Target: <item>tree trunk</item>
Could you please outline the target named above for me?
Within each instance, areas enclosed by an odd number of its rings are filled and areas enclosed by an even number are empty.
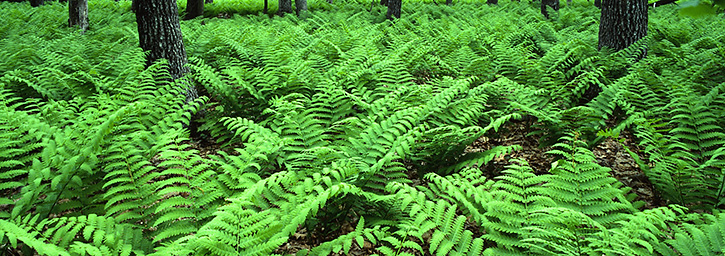
[[[598,49],[605,47],[610,48],[616,51],[621,50],[647,35],[648,16],[647,15],[647,0],[604,0],[602,2],[599,32],[599,38]]]
[[[292,8],[292,4],[291,0],[280,0],[278,1],[279,5],[278,14],[279,16],[283,16],[286,13],[291,13],[293,12]]]
[[[184,74],[189,72],[187,65],[187,57],[181,33],[178,12],[178,8],[175,0],[133,0],[133,6],[136,11],[136,20],[137,22],[140,46],[144,51],[148,52],[146,65],[148,66],[160,59],[166,59],[168,62],[168,70],[173,80],[181,78]],[[190,85],[184,93],[188,102],[197,98],[196,89]]]
[[[186,13],[184,19],[189,20],[200,16],[203,15],[203,11],[205,2],[205,0],[187,0]]]
[[[264,0],[264,2],[263,13],[266,14],[268,13],[268,0]]]
[[[386,17],[391,20],[392,20],[394,16],[396,18],[400,18],[401,16],[401,10],[402,0],[389,0],[387,1],[388,7],[387,13]]]
[[[559,0],[541,0],[541,13],[547,18],[549,18],[549,14],[548,11],[547,6],[551,7],[553,10],[558,11],[559,9]]]
[[[33,7],[37,7],[44,4],[44,0],[30,0],[31,6]]]
[[[88,0],[68,0],[69,6],[69,27],[78,26],[82,32],[85,32],[89,25],[88,18]]]
[[[296,10],[295,10],[298,17],[300,17],[300,15],[304,15],[308,8],[307,5],[307,0],[295,0],[295,6]]]

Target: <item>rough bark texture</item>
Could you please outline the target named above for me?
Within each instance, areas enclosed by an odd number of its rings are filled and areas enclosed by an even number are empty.
[[[542,0],[541,3],[541,13],[547,18],[549,18],[549,14],[548,11],[547,6],[551,7],[553,10],[558,11],[559,9],[559,0]]]
[[[610,48],[616,51],[621,50],[647,35],[647,26],[648,22],[647,9],[648,0],[604,0],[602,2],[599,32],[599,49],[606,47]]]
[[[297,16],[304,15],[304,12],[306,12],[308,8],[307,5],[307,0],[295,0],[295,9]]]
[[[204,6],[205,0],[187,0],[186,13],[184,19],[192,19],[201,16],[203,13]]]
[[[33,7],[37,7],[44,4],[44,0],[30,0],[31,6]]]
[[[401,16],[401,12],[402,0],[388,0],[387,3],[388,8],[386,17],[391,20],[394,18],[400,18]]]
[[[279,5],[278,14],[279,16],[283,16],[286,13],[291,13],[293,12],[292,7],[292,1],[290,0],[280,0],[278,1]]]
[[[69,18],[68,22],[70,27],[77,26],[79,27],[81,31],[85,32],[89,25],[88,18],[88,4],[87,0],[68,0],[69,6]]]
[[[180,78],[186,73],[189,72],[189,68],[185,66],[187,63],[187,57],[181,34],[178,12],[178,8],[175,0],[133,0],[133,6],[136,11],[136,19],[138,27],[139,39],[140,45],[143,50],[148,52],[146,65],[148,66],[160,59],[166,59],[168,62],[168,70],[173,80]],[[195,99],[197,96],[195,88],[191,85],[185,93],[188,101]]]

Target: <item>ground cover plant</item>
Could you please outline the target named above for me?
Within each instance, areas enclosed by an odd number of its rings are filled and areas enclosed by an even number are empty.
[[[203,96],[189,103],[182,94],[184,81],[171,81],[163,60],[146,67],[129,1],[98,0],[89,2],[89,29],[83,34],[67,26],[66,4],[52,2],[33,9],[26,3],[0,2],[0,177],[0,251],[8,255],[719,255],[725,250],[725,106],[725,20],[721,16],[687,17],[674,4],[649,10],[649,35],[621,52],[597,49],[598,10],[586,1],[575,1],[544,19],[535,3],[501,1],[497,6],[469,0],[448,5],[406,0],[401,19],[386,20],[384,8],[365,2],[311,2],[308,17],[259,15],[259,2],[220,0],[206,6],[207,17],[180,22],[192,72],[187,76]],[[624,158],[636,173],[622,177]],[[640,179],[648,188],[634,186],[631,179]]]

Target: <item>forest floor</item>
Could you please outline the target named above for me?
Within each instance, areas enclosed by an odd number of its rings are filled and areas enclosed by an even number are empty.
[[[540,136],[526,136],[531,130],[530,123],[522,121],[510,122],[501,129],[501,136],[497,138],[481,137],[467,148],[465,152],[475,152],[488,150],[496,146],[519,145],[523,148],[504,157],[497,158],[484,167],[489,180],[501,174],[505,167],[511,164],[510,159],[525,159],[537,174],[543,174],[548,172],[554,159],[552,155],[545,153],[552,148],[539,146]],[[631,192],[637,194],[636,200],[643,201],[645,210],[667,205],[660,200],[652,185],[634,160],[623,147],[624,145],[634,152],[638,152],[640,159],[647,159],[646,155],[642,153],[633,136],[628,130],[619,135],[623,140],[622,144],[610,138],[601,142],[592,150],[599,165],[610,168],[612,175],[625,185],[632,188]],[[301,250],[309,249],[353,231],[359,218],[355,216],[347,216],[347,218],[338,218],[338,230],[324,230],[324,227],[311,230],[301,227],[290,238],[288,242],[279,247],[274,253],[285,255],[293,255]],[[221,145],[207,139],[209,137],[192,134],[191,145],[203,156],[216,154]],[[334,256],[343,255],[362,256],[376,254],[375,247],[366,240],[362,249],[354,242],[348,254],[329,254]],[[410,171],[412,181],[416,184],[421,184],[415,171]],[[476,224],[467,223],[470,231],[477,231]],[[416,251],[408,251],[416,256],[420,254]]]

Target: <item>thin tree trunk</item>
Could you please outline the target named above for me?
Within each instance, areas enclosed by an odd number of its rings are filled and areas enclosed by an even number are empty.
[[[31,6],[33,7],[37,7],[43,5],[45,1],[43,0],[30,0]]]
[[[291,0],[279,0],[278,3],[279,3],[278,6],[279,6],[278,13],[279,16],[283,16],[286,13],[293,13]]]
[[[394,18],[400,18],[401,16],[401,10],[402,0],[387,0],[387,7],[388,5],[387,13],[386,17],[391,20]]]
[[[648,16],[647,15],[647,0],[606,0],[602,2],[599,32],[599,38],[598,49],[605,47],[610,48],[616,51],[621,50],[629,46],[633,43],[647,35]]]
[[[559,0],[541,0],[541,13],[547,18],[549,18],[549,14],[548,11],[547,6],[551,7],[553,10],[558,11],[559,9]]]
[[[184,19],[189,20],[203,15],[203,11],[205,2],[205,0],[187,0],[186,13]]]
[[[264,0],[264,2],[263,13],[266,14],[268,13],[268,0]]]
[[[298,17],[299,17],[304,14],[307,10],[308,9],[307,4],[307,0],[295,0],[295,10]]]
[[[89,25],[88,18],[88,4],[87,0],[68,0],[69,6],[69,27],[78,26],[82,32],[86,31]]]
[[[136,19],[138,27],[139,40],[141,48],[148,53],[146,65],[148,66],[161,59],[166,59],[168,62],[168,70],[173,80],[179,79],[185,74],[189,72],[187,65],[187,57],[181,33],[178,12],[178,8],[175,0],[134,0],[133,5],[136,12]],[[198,97],[196,90],[193,86],[189,85],[184,94],[188,102]]]

